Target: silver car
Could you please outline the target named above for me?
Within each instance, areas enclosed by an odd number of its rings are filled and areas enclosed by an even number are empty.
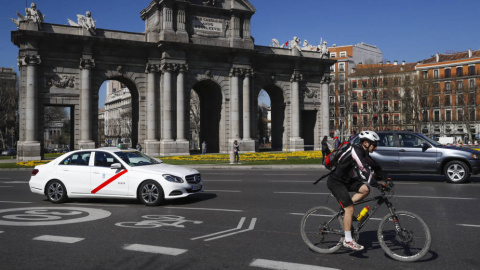
[[[380,138],[377,150],[371,154],[371,157],[381,165],[384,171],[392,173],[415,173],[438,174],[443,174],[449,183],[462,183],[467,181],[471,174],[478,174],[480,170],[480,152],[472,149],[452,146],[445,146],[418,133],[405,131],[377,131]],[[350,141],[353,143],[359,143],[359,137],[357,136]]]

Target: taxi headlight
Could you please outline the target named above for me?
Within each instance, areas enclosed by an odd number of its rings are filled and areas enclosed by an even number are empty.
[[[471,157],[474,159],[480,159],[480,154],[471,154]]]
[[[164,179],[165,179],[170,182],[181,183],[183,183],[184,182],[182,178],[172,175],[166,174],[163,175]]]

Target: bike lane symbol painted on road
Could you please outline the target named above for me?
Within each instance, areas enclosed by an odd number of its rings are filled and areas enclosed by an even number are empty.
[[[141,221],[135,222],[122,222],[114,224],[121,227],[138,228],[151,228],[168,227],[185,228],[185,223],[200,224],[204,222],[202,221],[186,220],[185,217],[180,216],[168,215],[146,215],[141,217],[145,219]]]
[[[105,218],[110,216],[111,212],[100,209],[95,209],[75,207],[31,207],[25,208],[6,209],[0,210],[0,225],[15,226],[35,226],[58,225],[77,223],[91,221]]]

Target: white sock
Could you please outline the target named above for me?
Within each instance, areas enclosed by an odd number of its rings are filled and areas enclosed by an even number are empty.
[[[351,231],[345,231],[345,240],[346,242],[350,242],[354,239],[352,239]]]

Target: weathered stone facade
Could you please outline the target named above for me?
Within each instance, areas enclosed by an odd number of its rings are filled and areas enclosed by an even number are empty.
[[[272,145],[274,149],[294,151],[303,150],[305,145],[313,145],[315,149],[320,149],[320,137],[328,134],[328,97],[329,67],[336,61],[320,57],[322,53],[289,49],[255,46],[250,33],[250,20],[256,9],[246,0],[203,1],[199,0],[156,0],[140,13],[146,25],[145,33],[135,33],[96,29],[95,34],[80,27],[42,23],[41,31],[33,22],[25,21],[19,22],[18,30],[12,33],[12,40],[19,48],[20,90],[20,139],[18,145],[18,160],[40,159],[42,155],[41,146],[43,125],[41,116],[44,106],[59,105],[71,107],[74,130],[72,145],[75,149],[95,147],[98,129],[98,91],[105,80],[118,80],[129,88],[132,96],[132,146],[139,142],[143,144],[145,152],[154,156],[184,154],[189,154],[189,143],[187,139],[190,90],[195,90],[199,94],[201,105],[201,141],[205,140],[210,150],[214,149],[218,152],[230,152],[234,139],[241,142],[241,151],[255,151],[257,147],[257,109],[256,100],[260,90],[265,89],[272,99]]]

